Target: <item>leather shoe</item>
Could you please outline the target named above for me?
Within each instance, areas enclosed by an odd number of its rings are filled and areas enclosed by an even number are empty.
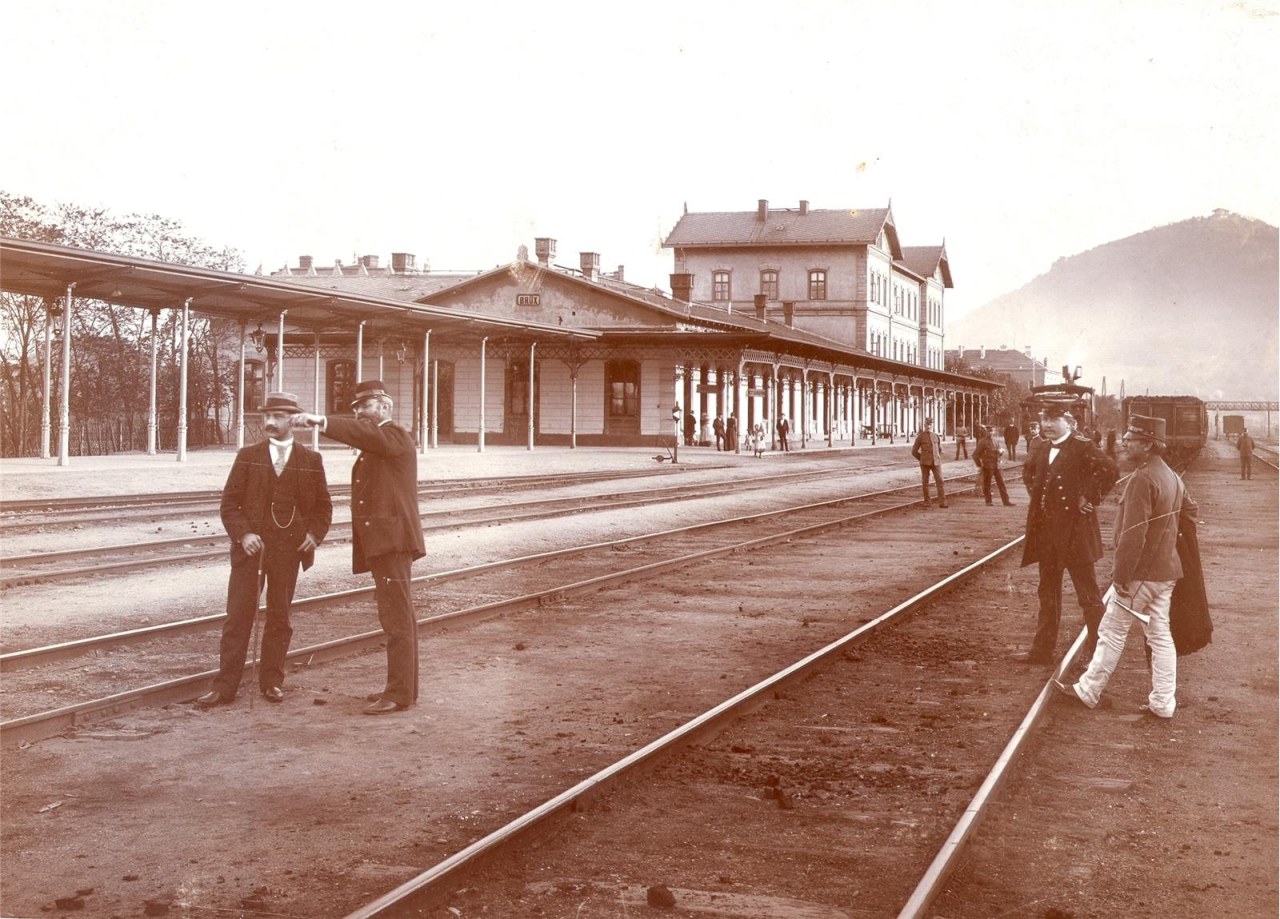
[[[364,701],[369,702],[379,702],[383,697],[383,692],[374,692],[368,694],[364,697]]]
[[[1026,664],[1046,666],[1052,664],[1052,660],[1048,657],[1030,652],[1021,652],[1014,655],[1012,659],[1016,662]]]
[[[1002,506],[1015,506],[1017,502],[1009,501],[1004,501]]]
[[[279,703],[283,702],[284,698],[283,690],[279,687],[268,687],[262,691],[262,695],[268,702],[275,703]]]
[[[948,508],[949,506],[946,502],[942,502],[938,504],[939,509],[940,508]]]
[[[221,705],[228,704],[233,700],[215,689],[200,696],[194,701],[199,708],[206,709]]]
[[[1056,679],[1052,679],[1050,682],[1054,690],[1063,697],[1070,699],[1083,706],[1088,707],[1084,701],[1075,690],[1074,687]]]
[[[1166,723],[1172,721],[1172,716],[1162,716],[1153,711],[1148,704],[1144,704],[1139,707],[1140,715],[1147,719],[1162,723]]]
[[[363,709],[363,713],[369,715],[379,715],[392,713],[407,709],[408,707],[384,698],[368,705]]]

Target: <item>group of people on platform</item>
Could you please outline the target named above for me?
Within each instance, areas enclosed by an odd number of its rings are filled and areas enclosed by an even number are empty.
[[[360,451],[352,469],[353,573],[372,573],[378,619],[386,636],[387,674],[383,689],[367,695],[364,713],[379,716],[409,709],[418,699],[417,621],[409,591],[412,563],[426,554],[418,507],[416,450],[412,434],[391,420],[393,401],[380,380],[358,382],[351,403],[354,419],[306,413],[293,393],[270,392],[259,409],[267,439],[238,451],[221,497],[220,516],[231,539],[231,572],[219,653],[219,671],[210,691],[196,699],[197,707],[208,709],[233,702],[238,692],[264,586],[266,605],[257,678],[262,696],[272,704],[284,701],[284,666],[292,634],[289,614],[299,571],[308,569],[331,524],[332,504],[320,454],[294,441],[293,430],[318,427],[323,435]]]
[[[1120,478],[1113,431],[1104,450],[1099,432],[1090,437],[1079,433],[1070,403],[1046,403],[1028,435],[1021,476],[1030,496],[1022,565],[1039,565],[1037,628],[1029,650],[1018,659],[1034,665],[1053,665],[1061,618],[1063,575],[1071,578],[1087,630],[1082,656],[1089,664],[1074,684],[1055,681],[1055,689],[1091,708],[1096,706],[1119,658],[1133,619],[1141,622],[1150,652],[1152,685],[1144,713],[1160,719],[1172,718],[1176,707],[1176,652],[1170,628],[1170,610],[1176,582],[1184,576],[1184,564],[1177,547],[1180,515],[1194,519],[1197,509],[1180,478],[1163,459],[1167,441],[1165,419],[1133,415],[1119,444],[1135,471],[1126,477],[1115,524],[1115,558],[1110,595],[1105,602],[1095,576],[1094,564],[1104,555],[1096,508]],[[1012,506],[1000,467],[1005,452],[996,442],[996,429],[979,425],[972,460],[982,469],[982,489],[986,504],[993,505],[993,480],[1004,506]],[[947,507],[941,468],[943,447],[929,420],[912,445],[912,455],[920,465],[924,508],[931,508],[930,479],[934,480],[938,507]],[[1020,430],[1012,423],[1002,431],[1009,458],[1015,459]],[[964,441],[969,432],[958,430],[956,456],[969,456]],[[1185,562],[1195,567],[1194,579],[1202,580],[1197,555]],[[1203,603],[1203,595],[1188,591],[1187,603]],[[1247,473],[1242,449],[1242,478]]]

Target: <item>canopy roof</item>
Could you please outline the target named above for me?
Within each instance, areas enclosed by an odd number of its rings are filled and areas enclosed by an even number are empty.
[[[292,282],[24,240],[0,237],[0,290],[57,300],[66,296],[68,284],[75,284],[73,296],[147,310],[180,308],[188,297],[194,313],[274,326],[285,311],[287,328],[316,332],[353,330],[363,320],[383,331],[447,333],[454,337],[473,339],[486,336],[534,340],[599,338],[598,331],[562,328],[341,291],[314,289]]]

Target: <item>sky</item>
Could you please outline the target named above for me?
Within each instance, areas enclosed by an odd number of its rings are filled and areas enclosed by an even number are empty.
[[[1053,261],[1150,228],[1225,209],[1279,225],[1280,0],[1077,0],[1073,3],[794,0],[788,3],[650,0],[636,4],[469,2],[219,2],[8,0],[0,9],[6,87],[0,95],[0,190],[52,203],[173,217],[194,237],[243,251],[246,270],[270,272],[311,254],[319,265],[408,251],[435,270],[485,269],[510,261],[539,235],[557,239],[557,263],[576,267],[579,251],[598,251],[603,271],[625,264],[627,280],[668,288],[673,255],[660,244],[684,211],[753,211],[761,197],[777,207],[860,208],[890,206],[904,245],[946,245],[955,284],[946,301],[952,320],[1047,271]]]

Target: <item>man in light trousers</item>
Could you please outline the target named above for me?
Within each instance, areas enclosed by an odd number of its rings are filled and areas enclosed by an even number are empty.
[[[1126,484],[1114,523],[1116,550],[1113,574],[1114,593],[1099,624],[1097,646],[1085,672],[1073,686],[1055,680],[1052,685],[1062,694],[1091,708],[1096,707],[1121,655],[1133,620],[1141,621],[1151,653],[1151,690],[1142,712],[1160,719],[1172,719],[1176,706],[1176,652],[1169,624],[1169,613],[1174,584],[1184,574],[1176,547],[1179,511],[1185,491],[1183,483],[1162,458],[1166,442],[1166,420],[1133,415],[1122,441],[1127,457],[1138,467]]]

